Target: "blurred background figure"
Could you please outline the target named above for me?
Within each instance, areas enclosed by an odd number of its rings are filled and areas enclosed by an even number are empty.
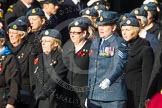
[[[7,29],[7,25],[8,25],[19,17],[22,16],[26,15],[26,12],[32,8],[39,7],[39,6],[36,2],[35,4],[35,0],[17,0],[17,2],[13,4],[8,7],[7,11],[4,16],[5,22],[5,29]]]

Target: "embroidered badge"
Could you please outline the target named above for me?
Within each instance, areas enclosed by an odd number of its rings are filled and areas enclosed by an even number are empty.
[[[118,50],[118,56],[123,59],[126,59],[127,58],[127,54],[122,52],[123,51]]]
[[[12,29],[13,27],[13,29],[17,29],[17,25],[13,25]]]

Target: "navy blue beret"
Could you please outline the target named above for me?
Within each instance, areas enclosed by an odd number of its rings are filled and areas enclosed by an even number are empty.
[[[25,16],[20,16],[22,17],[18,17],[15,21],[20,21],[26,23],[28,26],[30,23],[27,17]]]
[[[61,40],[62,36],[60,32],[58,30],[54,29],[48,29],[43,31],[42,31],[40,35],[43,37],[46,36],[55,38]]]
[[[147,12],[144,8],[140,7],[142,8],[137,8],[131,11],[131,13],[136,15],[137,16],[142,16],[147,17]]]
[[[93,7],[91,8],[86,8],[80,11],[80,15],[83,16],[81,15],[86,15],[91,16],[98,17],[98,14],[99,16],[97,9],[96,11]]]
[[[34,9],[30,9],[26,14],[27,18],[29,16],[35,16],[36,15],[45,17],[45,15],[42,9],[40,8],[32,8]]]
[[[101,14],[99,18],[97,18],[96,23],[98,25],[110,25],[118,23],[117,22],[118,16],[117,18],[118,13],[114,11],[105,11],[101,12]]]
[[[85,19],[81,17],[79,18],[74,19],[69,25],[68,28],[69,29],[72,27],[79,27],[83,28],[88,29],[89,25],[89,23],[85,20],[83,20]]]
[[[152,2],[150,2],[147,4],[142,5],[142,8],[146,10],[147,11],[157,11],[157,7],[156,3]]]
[[[25,22],[17,21],[13,21],[15,22],[11,22],[8,26],[8,29],[12,29],[21,31],[25,31],[26,32],[28,27],[26,23]]]
[[[94,6],[92,7],[96,10],[108,11],[107,7],[104,5],[100,5],[102,4]]]
[[[85,17],[78,17],[73,20],[76,21],[74,20],[78,21],[76,20],[82,20],[90,26],[92,25],[92,22],[89,18]]]
[[[6,34],[4,30],[2,29],[0,29],[0,38],[6,38]]]
[[[127,19],[121,22],[121,27],[124,26],[132,26],[139,27],[139,23],[137,19],[135,18],[127,18]]]
[[[130,13],[126,13],[122,15],[121,15],[119,19],[118,18],[118,23],[119,23],[127,19],[128,18],[136,18],[136,16],[134,14]]]

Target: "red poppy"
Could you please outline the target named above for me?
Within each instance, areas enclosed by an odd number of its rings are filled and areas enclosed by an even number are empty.
[[[94,51],[92,49],[89,54],[92,55],[94,54]]]
[[[2,71],[2,65],[0,65],[0,71]]]
[[[34,64],[37,64],[38,62],[38,58],[35,58],[34,60]]]
[[[80,51],[79,53],[78,51],[78,56],[85,56],[86,55],[85,52]]]

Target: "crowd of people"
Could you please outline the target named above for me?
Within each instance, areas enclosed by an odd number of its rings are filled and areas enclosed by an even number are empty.
[[[160,13],[160,3],[156,0],[145,0],[141,6],[134,9],[128,13],[119,13],[111,9],[111,4],[106,0],[23,0],[19,0],[7,7],[6,13],[2,7],[0,10],[0,108],[162,108],[162,54],[161,50],[162,40],[162,35]],[[0,8],[4,2],[0,1]]]

